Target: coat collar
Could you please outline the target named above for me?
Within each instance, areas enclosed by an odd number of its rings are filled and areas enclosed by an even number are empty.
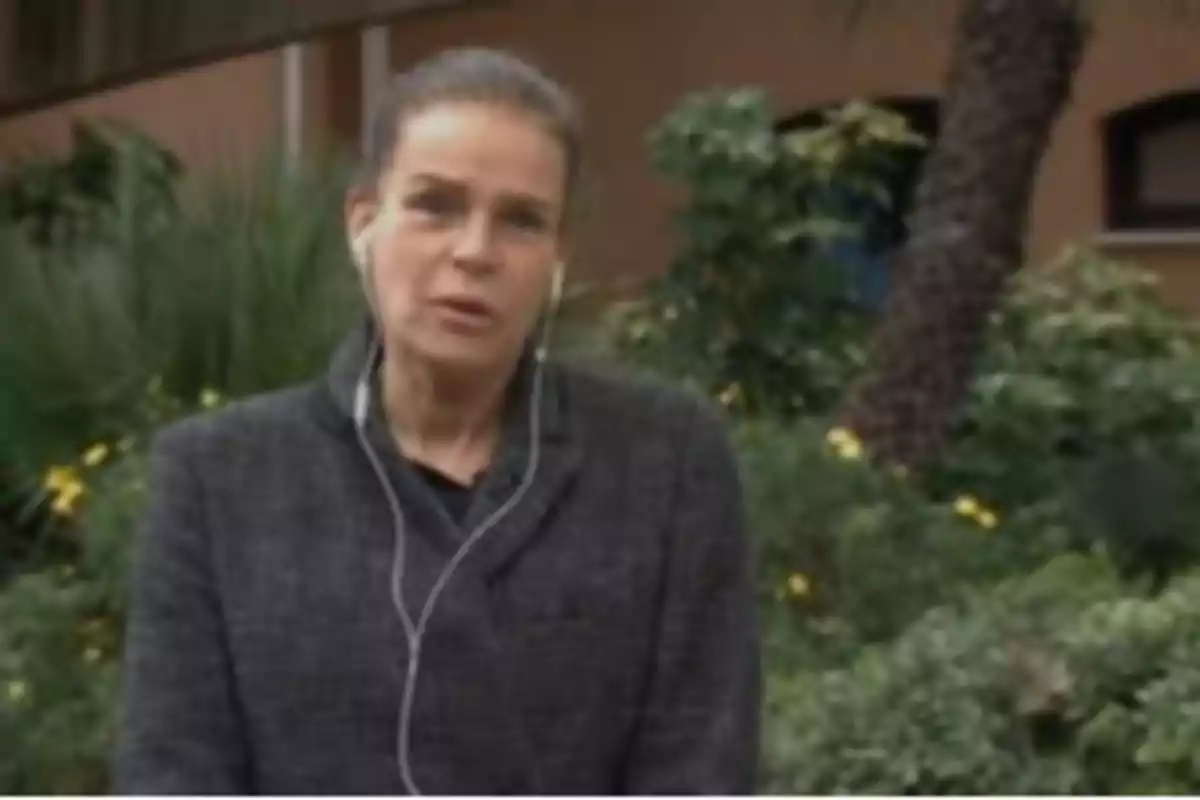
[[[577,474],[582,458],[580,441],[570,416],[566,384],[562,370],[548,362],[543,367],[538,444],[538,467],[532,482],[517,501],[481,538],[463,565],[474,567],[485,578],[504,567],[512,558],[543,535],[551,510]],[[538,366],[530,349],[522,358],[509,387],[500,442],[490,468],[479,484],[460,531],[444,531],[440,544],[451,554],[467,535],[505,505],[520,488],[533,453],[530,410]],[[377,337],[375,324],[368,319],[357,326],[335,352],[327,377],[328,388],[339,416],[352,426],[356,388]],[[387,464],[402,499],[423,488],[391,440],[376,403],[372,406],[376,415],[371,441]],[[425,492],[424,502],[437,501]]]

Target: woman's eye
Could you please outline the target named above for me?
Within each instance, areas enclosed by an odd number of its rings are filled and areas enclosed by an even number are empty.
[[[446,216],[456,212],[458,204],[453,198],[441,193],[428,192],[414,195],[409,197],[406,202],[406,206],[413,210],[434,216]]]
[[[544,230],[548,227],[544,216],[535,210],[527,209],[513,209],[506,213],[505,218],[507,223],[518,229],[533,232],[539,232]]]

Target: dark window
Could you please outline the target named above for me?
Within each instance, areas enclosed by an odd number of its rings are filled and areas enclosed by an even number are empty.
[[[1175,94],[1117,112],[1105,121],[1107,184],[1107,224],[1110,229],[1159,229],[1200,227],[1200,92]]]
[[[889,266],[894,254],[907,238],[906,222],[925,157],[939,130],[939,114],[937,100],[925,98],[873,99],[872,104],[903,115],[912,130],[927,141],[923,148],[897,148],[891,155],[883,180],[887,183],[892,201],[890,205],[867,203],[856,193],[840,192],[836,186],[819,202],[839,217],[857,223],[864,233],[858,240],[837,242],[826,255],[853,272],[853,280],[860,302],[875,309],[882,304],[889,284]],[[783,121],[777,128],[782,132],[820,126],[828,108],[815,108]]]

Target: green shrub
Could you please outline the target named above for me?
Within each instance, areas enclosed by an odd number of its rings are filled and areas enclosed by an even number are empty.
[[[689,95],[650,136],[654,163],[665,175],[686,186],[689,194],[678,219],[683,237],[666,277],[651,287],[645,299],[625,309],[618,344],[626,356],[687,379],[714,395],[729,389],[728,402],[749,413],[813,413],[828,409],[862,359],[861,343],[870,312],[858,299],[850,271],[830,255],[834,242],[855,240],[859,233],[852,221],[838,214],[831,195],[841,204],[887,204],[885,176],[895,149],[914,146],[916,140],[899,115],[855,103],[830,115],[825,126],[779,135],[771,109],[761,92],[746,91]]]
[[[78,480],[83,492],[63,513],[55,534],[70,546],[70,556],[0,585],[0,719],[0,794],[102,794],[108,791],[110,753],[115,739],[120,650],[126,598],[126,578],[130,545],[144,493],[144,460],[136,449],[119,455],[114,448],[104,464],[71,466],[72,480]]]
[[[989,486],[995,501],[1009,505],[1036,501],[1056,492],[1073,479],[1081,465],[1111,450],[1123,450],[1138,442],[1151,444],[1181,437],[1196,428],[1200,381],[1200,331],[1194,321],[1164,308],[1151,277],[1140,270],[1101,259],[1086,250],[1069,251],[1055,269],[1021,273],[1003,306],[997,311],[974,386],[956,426],[951,448],[932,480],[935,489],[952,492],[959,485]]]
[[[102,226],[85,239],[43,248],[12,229],[0,238],[0,258],[7,267],[0,276],[0,373],[6,376],[0,395],[0,456],[9,470],[30,479],[47,464],[69,459],[92,442],[146,429],[141,400],[149,388],[188,407],[206,390],[232,397],[271,389],[319,375],[334,347],[362,309],[359,290],[348,260],[340,221],[343,183],[334,171],[279,171],[270,169],[243,183],[212,183],[197,189],[196,197],[166,225],[158,223],[141,202],[120,202]]]
[[[66,156],[27,156],[10,167],[0,181],[0,222],[19,227],[34,241],[44,246],[93,234],[115,207],[129,199],[122,196],[134,191],[143,193],[148,213],[168,215],[175,206],[176,184],[182,173],[181,164],[174,155],[128,126],[112,121],[87,121],[74,124],[72,151]]]
[[[159,425],[212,399],[266,391],[320,376],[336,346],[364,309],[354,271],[348,262],[341,222],[344,174],[334,165],[284,171],[269,161],[260,171],[238,179],[195,181],[187,203],[166,211],[146,201],[155,193],[129,184],[88,234],[42,244],[19,226],[0,230],[0,371],[6,377],[0,391],[0,510],[9,522],[0,524],[0,544],[9,555],[0,566],[0,578],[56,555],[57,541],[48,534],[45,506],[32,503],[48,466],[71,461],[97,441],[113,442],[130,435],[143,439]]]
[[[1158,441],[1133,440],[1120,447],[1115,443],[1079,467],[1063,498],[1063,518],[1072,531],[1075,546],[1102,545],[1127,574],[1150,577],[1157,585],[1174,573],[1200,562],[1200,442],[1200,430],[1170,437],[1160,436]]]
[[[1029,577],[1010,580],[958,610],[947,607],[932,610],[892,643],[863,650],[846,669],[775,674],[771,681],[764,780],[766,791],[793,794],[856,793],[904,793],[1006,794],[1195,792],[1200,786],[1200,727],[1196,723],[1200,692],[1194,660],[1200,636],[1200,574],[1178,578],[1165,593],[1151,598],[1126,585],[1103,559],[1065,555]]]
[[[740,424],[737,437],[742,462],[749,527],[754,536],[760,564],[760,600],[767,614],[768,661],[776,670],[841,660],[864,644],[890,639],[931,606],[960,598],[975,587],[1037,566],[1067,546],[1067,532],[1048,522],[1036,509],[990,509],[967,493],[947,503],[933,502],[902,475],[886,474],[867,461],[860,445],[848,432],[800,422],[788,426],[761,422]]]
[[[97,794],[105,792],[108,755],[111,747],[117,676],[115,663],[93,639],[111,639],[112,622],[97,613],[98,605],[91,587],[49,572],[39,572],[20,577],[0,593],[0,613],[6,621],[0,635],[0,733],[6,745],[0,753],[0,791],[10,795],[54,793]]]
[[[978,487],[987,501],[1009,508],[1036,507],[1057,509],[1060,522],[1071,529],[1072,547],[1103,546],[1126,572],[1163,578],[1200,561],[1200,545],[1193,522],[1200,514],[1200,333],[1194,321],[1167,310],[1158,297],[1152,277],[1080,250],[1069,254],[1057,270],[1022,274],[1004,306],[996,314],[991,339],[982,356],[981,370],[956,426],[949,449],[925,482],[935,497],[946,497],[966,486]]]

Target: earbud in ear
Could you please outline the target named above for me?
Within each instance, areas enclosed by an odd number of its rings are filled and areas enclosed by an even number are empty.
[[[368,257],[368,253],[376,221],[372,220],[352,240],[350,246],[353,259],[360,271],[365,271],[367,266]]]
[[[376,235],[383,225],[390,229],[396,224],[396,210],[389,199],[353,239],[351,243],[351,248],[353,259],[360,270],[365,272],[368,264],[370,248]]]
[[[564,289],[565,275],[565,265],[560,261],[555,264],[552,277],[551,292],[550,299],[551,307],[556,309],[561,302]]]

